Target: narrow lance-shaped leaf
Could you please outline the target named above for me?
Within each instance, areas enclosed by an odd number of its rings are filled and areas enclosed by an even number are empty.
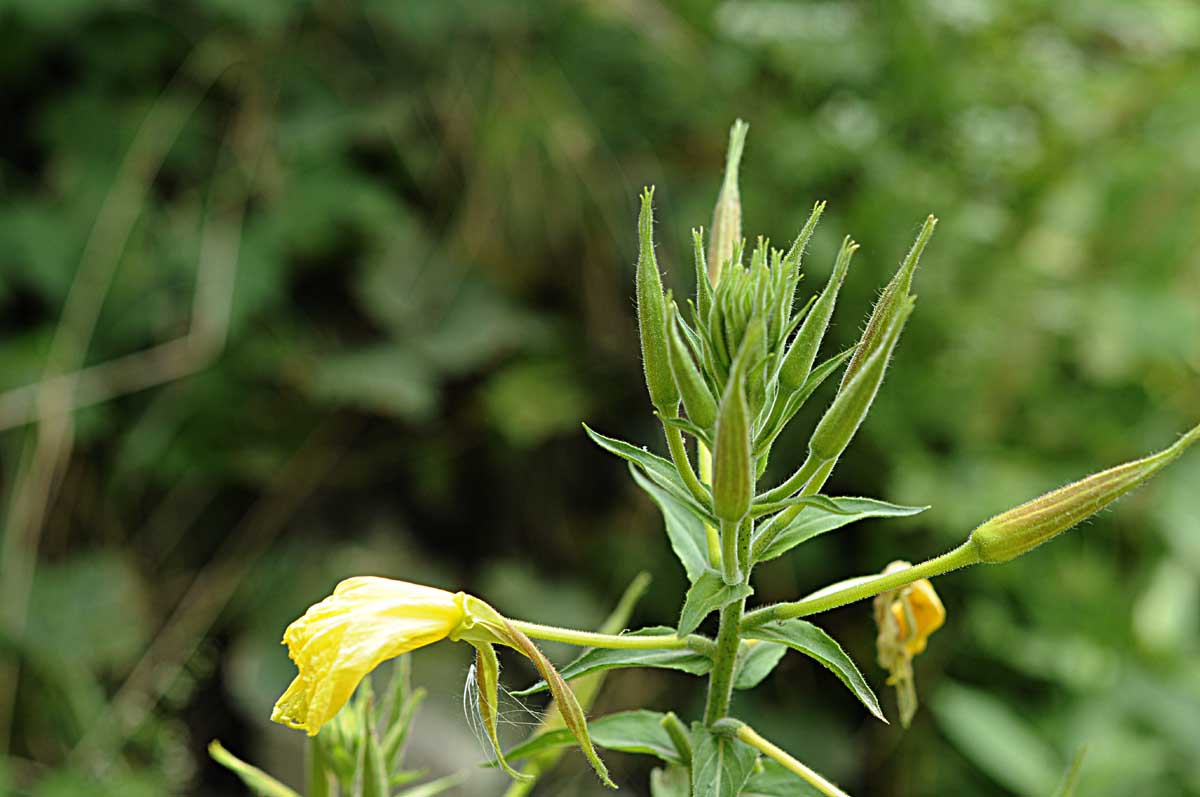
[[[1189,447],[1200,439],[1200,426],[1196,426],[1169,448],[1155,454],[1092,475],[995,516],[974,530],[969,539],[983,562],[996,563],[1008,561],[1034,548],[1098,512],[1143,483],[1180,456]]]
[[[209,743],[208,752],[215,761],[235,773],[250,790],[262,797],[300,797],[297,793],[262,770],[241,760],[223,747],[219,741],[215,740]]]
[[[667,350],[666,327],[666,304],[654,249],[653,232],[652,188],[646,188],[641,197],[641,209],[639,217],[639,254],[636,277],[639,329],[645,374],[649,395],[654,406],[665,415],[674,417],[679,401],[679,396],[671,373]]]
[[[787,395],[802,387],[811,371],[834,310],[838,294],[843,283],[851,260],[858,247],[848,236],[844,241],[837,257],[833,271],[827,284],[797,333],[780,367],[779,378],[781,390]]]
[[[743,120],[737,119],[730,130],[724,177],[714,211],[711,246],[708,256],[708,273],[710,281],[715,284],[725,263],[733,258],[735,248],[741,237],[741,210],[738,177],[741,159],[749,126]]]
[[[717,413],[717,405],[677,327],[681,322],[677,307],[672,301],[668,306],[668,350],[670,367],[689,419],[703,430],[709,430],[715,422]]]
[[[836,675],[858,698],[876,718],[886,722],[876,697],[857,667],[837,642],[820,628],[803,620],[791,619],[782,621],[773,621],[745,631],[745,637],[783,644],[816,660]]]
[[[858,347],[843,377],[842,390],[855,376],[885,337],[895,317],[909,295],[915,270],[924,249],[932,235],[937,222],[936,217],[928,216],[913,246],[876,303],[863,333]]]

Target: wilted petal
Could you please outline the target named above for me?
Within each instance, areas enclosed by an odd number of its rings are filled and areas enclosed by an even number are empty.
[[[339,583],[331,596],[314,605],[286,629],[283,640],[300,672],[276,704],[271,719],[313,735],[344,706],[361,680],[381,662],[447,637],[465,621],[464,594],[378,577],[354,577]]]

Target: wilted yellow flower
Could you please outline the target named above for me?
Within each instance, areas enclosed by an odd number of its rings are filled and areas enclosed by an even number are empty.
[[[912,658],[925,650],[928,637],[944,624],[945,609],[929,579],[921,579],[898,589],[884,592],[877,596],[874,602],[875,618],[878,630],[877,651],[880,665],[889,671],[888,684],[896,687],[902,723],[907,728],[916,710],[917,700],[912,663]],[[912,567],[908,562],[898,561],[889,564],[884,574]]]
[[[314,734],[344,706],[362,679],[381,662],[443,639],[460,629],[467,620],[466,595],[380,577],[355,577],[339,582],[332,595],[317,603],[286,629],[283,641],[300,672],[275,705],[271,720]]]

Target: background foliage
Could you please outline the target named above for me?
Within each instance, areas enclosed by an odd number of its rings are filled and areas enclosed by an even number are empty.
[[[921,301],[884,391],[829,490],[934,507],[911,521],[869,521],[761,570],[759,599],[785,599],[836,579],[942,551],[986,516],[1075,476],[1162,446],[1195,420],[1200,392],[1200,9],[1186,0],[802,2],[304,2],[8,0],[0,6],[0,187],[0,451],[5,504],[0,642],[0,794],[231,794],[237,783],[204,755],[210,738],[298,781],[300,735],[266,724],[270,705],[292,673],[278,640],[283,625],[346,574],[371,572],[471,590],[512,616],[595,626],[637,570],[657,579],[633,624],[672,623],[684,582],[653,508],[618,463],[587,443],[577,424],[659,446],[641,380],[632,303],[635,197],[642,184],[657,184],[659,257],[678,289],[690,285],[690,226],[709,223],[729,123],[739,115],[752,125],[742,176],[746,233],[790,241],[815,198],[830,201],[806,268],[819,286],[845,232],[862,242],[828,348],[851,343],[876,291],[929,211],[943,218],[916,280]],[[740,715],[857,794],[1048,794],[1076,748],[1090,748],[1079,794],[1200,795],[1200,530],[1194,457],[1096,523],[1006,568],[979,568],[938,581],[950,620],[916,664],[925,705],[910,732],[876,724],[807,661],[787,661],[759,692],[738,695]],[[441,775],[482,758],[458,706],[467,662],[441,647],[416,656],[416,679],[432,691],[415,732],[413,758]],[[596,710],[702,704],[687,675],[615,673]],[[882,689],[867,606],[849,606],[823,620]],[[71,414],[22,387],[84,365]],[[576,755],[538,793],[596,794]],[[617,780],[632,794],[645,793],[645,762],[612,755]],[[495,794],[497,782],[478,772],[460,793]],[[514,662],[508,682],[531,677]]]

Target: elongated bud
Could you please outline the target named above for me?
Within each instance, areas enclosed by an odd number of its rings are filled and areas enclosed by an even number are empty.
[[[724,178],[714,211],[710,249],[708,253],[708,272],[711,283],[716,284],[723,265],[733,257],[735,248],[741,237],[741,209],[738,179],[740,163],[749,126],[744,121],[737,119],[730,130]]]
[[[788,394],[802,387],[811,370],[833,313],[839,291],[844,281],[851,260],[858,247],[848,236],[844,241],[837,257],[833,271],[827,284],[805,319],[782,363],[779,374],[780,388]]]
[[[749,510],[754,491],[752,462],[750,417],[746,394],[746,375],[748,355],[759,345],[755,337],[761,338],[761,323],[751,324],[751,329],[760,331],[759,335],[748,334],[734,363],[719,410],[714,452],[713,477],[713,491],[714,513],[719,519],[732,523],[740,521]]]
[[[673,302],[668,307],[668,351],[671,370],[680,393],[689,419],[695,424],[705,430],[711,429],[717,418],[717,405],[695,362],[691,353],[681,335],[678,325],[681,321],[678,314],[678,309]]]
[[[1200,439],[1200,426],[1196,426],[1170,447],[1153,455],[1100,472],[1063,487],[994,517],[974,530],[969,541],[976,548],[981,561],[992,563],[1005,562],[1025,553],[1100,511],[1147,480],[1176,459],[1191,445]]]
[[[910,292],[913,276],[921,254],[932,235],[937,222],[936,217],[928,216],[913,246],[892,279],[885,288],[874,308],[856,351],[843,376],[842,384],[843,388],[865,363],[884,337],[898,309]]]
[[[845,383],[815,428],[809,443],[809,457],[818,462],[828,462],[836,460],[846,448],[868,413],[886,372],[887,365],[905,324],[915,304],[915,298],[906,296],[896,306],[882,340],[852,379]]]
[[[653,212],[652,208],[653,188],[646,188],[641,197],[641,209],[639,217],[639,242],[640,246],[636,277],[639,328],[646,380],[651,401],[664,417],[674,417],[679,403],[679,395],[670,369],[666,331],[666,305],[654,250],[653,237]]]
[[[703,228],[692,229],[694,254],[694,262],[696,285],[696,308],[698,316],[698,323],[706,323],[713,303],[713,291],[706,265],[706,257],[704,247]]]
[[[827,205],[823,200],[815,203],[808,219],[782,262],[782,269],[784,273],[785,283],[783,313],[783,320],[785,327],[791,319],[795,293],[797,287],[802,277],[801,264],[804,252]]]

